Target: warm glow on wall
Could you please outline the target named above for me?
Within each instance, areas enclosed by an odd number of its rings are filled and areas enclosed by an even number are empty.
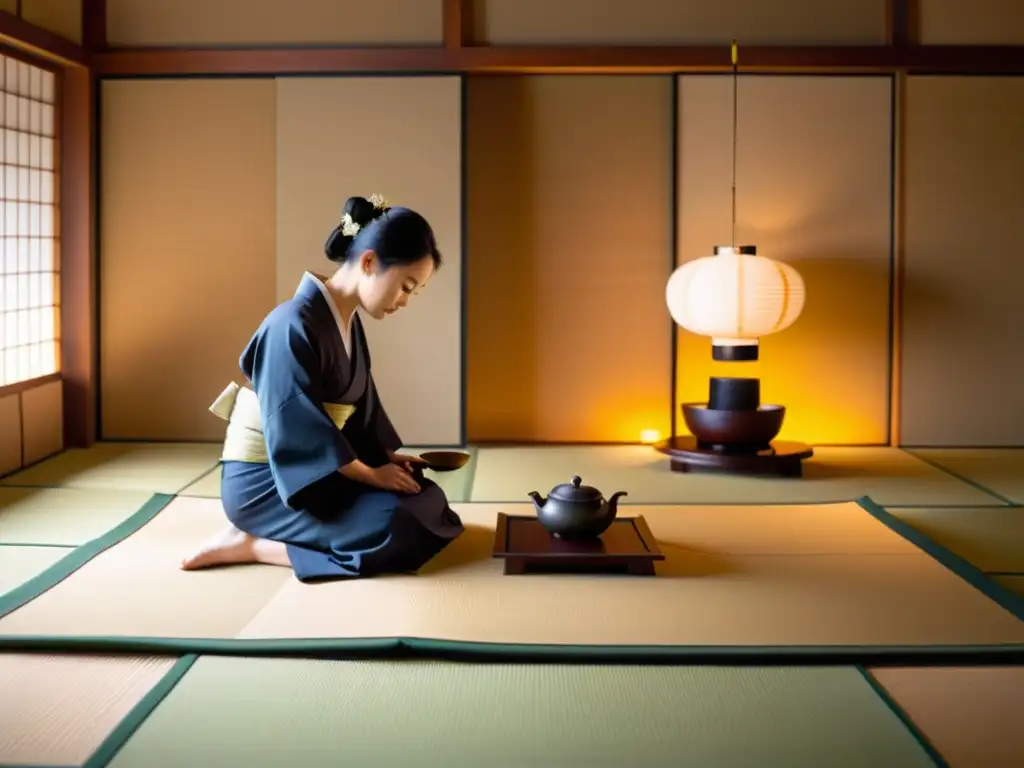
[[[0,56],[0,229],[0,386],[46,375],[60,370],[59,345],[60,310],[58,190],[59,175],[56,163],[56,76],[52,73],[9,56]]]
[[[762,401],[787,404],[787,416],[777,439],[827,444],[876,444],[884,440],[884,434],[879,434],[873,398],[863,395],[867,389],[862,381],[855,378],[842,383],[842,388],[807,386],[820,377],[821,371],[834,362],[828,357],[823,361],[806,350],[832,349],[834,328],[797,323],[785,337],[770,336],[762,341],[762,360],[745,363],[718,362],[711,359],[707,349],[708,339],[680,329],[678,345],[676,403],[701,401],[708,397],[708,378],[740,375],[760,378]],[[680,421],[680,430],[686,430]]]
[[[640,441],[644,444],[652,444],[656,443],[662,439],[661,431],[654,429],[643,429],[640,434]]]

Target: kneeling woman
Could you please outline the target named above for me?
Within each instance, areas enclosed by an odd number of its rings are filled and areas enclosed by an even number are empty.
[[[241,369],[253,388],[229,386],[210,410],[229,421],[222,459],[222,500],[231,526],[182,563],[184,569],[253,562],[290,566],[301,581],[417,571],[464,530],[439,486],[413,473],[415,458],[397,453],[402,444],[380,402],[372,376],[368,349],[358,310],[380,320],[406,306],[411,295],[423,289],[442,261],[431,229],[424,217],[409,209],[389,208],[376,199],[350,198],[341,221],[326,243],[327,258],[341,266],[328,278],[305,274],[294,297],[274,309],[265,319],[241,356]]]

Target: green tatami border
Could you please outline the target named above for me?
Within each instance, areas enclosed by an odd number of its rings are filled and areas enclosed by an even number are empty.
[[[75,548],[64,557],[39,574],[0,597],[0,619],[20,608],[59,584],[104,551],[114,546],[130,536],[150,521],[176,497],[166,494],[154,494],[134,513],[119,524],[100,536]]]
[[[0,635],[0,651],[28,650],[60,652],[140,653],[162,655],[193,654],[240,656],[279,656],[333,658],[398,658],[421,657],[469,660],[572,663],[669,664],[725,663],[755,665],[860,665],[875,666],[924,664],[933,665],[1004,664],[1024,662],[1024,643],[924,646],[911,645],[849,646],[649,646],[518,644],[444,640],[420,637],[274,639],[205,639],[171,637]],[[934,559],[1016,617],[1024,621],[1024,599],[883,509],[865,496],[856,502],[878,521]],[[58,583],[102,551],[128,536],[155,516],[173,497],[156,495],[141,511],[102,538],[87,544],[8,596],[0,603],[0,616],[12,611]]]
[[[495,663],[661,665],[727,664],[737,666],[967,666],[1024,664],[1024,643],[982,645],[778,646],[644,646],[509,644],[410,637],[368,638],[246,639],[207,639],[163,637],[22,635],[0,637],[0,652],[100,653],[105,654],[160,655],[187,654],[260,658],[293,658],[345,660],[420,659]]]
[[[895,533],[914,545],[945,567],[952,573],[965,581],[1024,623],[1024,598],[991,578],[967,560],[939,544],[907,523],[901,520],[867,497],[863,497],[856,502],[870,514]]]
[[[918,726],[898,702],[871,673],[867,668],[861,665],[855,665],[858,671],[875,694],[902,724],[915,740],[921,748],[935,764],[939,768],[952,768],[927,736]]]
[[[163,701],[188,672],[199,657],[191,654],[179,658],[163,677],[138,702],[103,741],[95,751],[83,764],[80,768],[105,768],[152,713]]]

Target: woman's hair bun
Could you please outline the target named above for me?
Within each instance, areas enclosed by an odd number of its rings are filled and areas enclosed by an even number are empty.
[[[385,209],[374,205],[368,198],[354,196],[347,199],[342,212],[342,219],[347,214],[351,221],[361,229],[383,214]],[[347,260],[350,247],[356,235],[344,233],[344,223],[339,223],[331,233],[325,245],[325,253],[328,259],[337,263],[343,263]]]
[[[343,209],[343,215],[348,214],[356,225],[363,227],[372,221],[381,211],[375,207],[368,199],[356,196],[348,198]]]

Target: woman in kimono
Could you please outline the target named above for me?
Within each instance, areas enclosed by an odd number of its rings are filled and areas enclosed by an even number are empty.
[[[265,318],[241,356],[240,366],[252,389],[230,385],[210,410],[228,421],[222,461],[222,500],[230,526],[181,564],[187,570],[237,563],[264,563],[291,567],[300,581],[416,571],[462,533],[464,527],[439,486],[413,470],[418,458],[399,453],[402,444],[378,397],[360,314],[380,320],[405,307],[413,295],[424,289],[442,260],[431,229],[424,217],[409,209],[387,207],[382,198],[349,198],[341,221],[325,243],[326,257],[340,266],[326,279],[306,272],[293,298],[277,307]]]

